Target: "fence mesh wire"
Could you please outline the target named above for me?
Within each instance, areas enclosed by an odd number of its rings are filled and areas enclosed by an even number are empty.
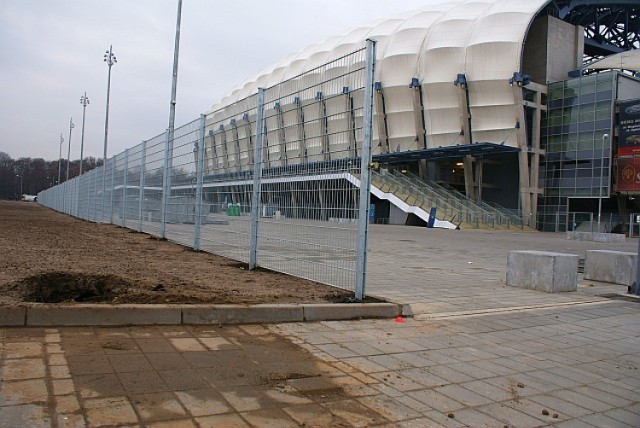
[[[363,245],[358,246],[358,221],[366,218],[367,212],[359,209],[364,119],[365,90],[372,67],[367,68],[367,49],[363,48],[314,69],[286,78],[280,83],[264,90],[263,103],[259,104],[259,94],[253,94],[169,132],[158,135],[108,159],[103,166],[42,192],[38,199],[41,204],[90,221],[111,223],[166,238],[172,241],[243,262],[250,262],[251,240],[255,240],[255,257],[259,266],[350,290],[355,290],[357,251],[366,251]],[[259,109],[264,119],[264,128],[259,131],[257,123]],[[253,206],[254,183],[258,192],[258,206]]]

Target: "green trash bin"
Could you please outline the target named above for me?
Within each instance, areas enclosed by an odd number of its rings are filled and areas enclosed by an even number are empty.
[[[227,212],[226,212],[228,216],[241,216],[241,209],[240,204],[229,204],[227,207]]]

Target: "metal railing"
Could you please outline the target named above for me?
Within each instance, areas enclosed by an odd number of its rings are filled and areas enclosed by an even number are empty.
[[[482,201],[477,201],[470,198],[450,185],[444,184],[439,184],[433,181],[421,180],[424,183],[432,188],[440,188],[451,197],[456,199],[471,210],[483,213],[482,215],[489,217],[494,217],[496,224],[501,225],[507,228],[515,227],[520,229],[524,228],[524,223],[521,216],[516,212],[509,210],[494,203],[489,203]],[[420,179],[414,175],[415,179]]]
[[[460,225],[464,223],[469,227],[507,228],[516,227],[522,229],[523,225],[522,219],[514,219],[512,215],[508,215],[484,203],[478,203],[444,187],[433,182],[426,181],[411,173],[401,173],[394,170],[387,173],[374,175],[374,182],[382,186],[381,190],[393,193],[399,198],[410,205],[419,207],[429,212],[431,208],[437,208],[438,218]]]
[[[112,223],[246,263],[250,269],[259,266],[353,291],[357,299],[363,299],[365,292],[368,211],[370,198],[372,125],[373,119],[373,74],[375,59],[375,42],[369,40],[365,47],[209,113],[175,130],[171,140],[167,131],[106,160],[105,165],[40,193],[37,201],[53,209],[91,221]]]

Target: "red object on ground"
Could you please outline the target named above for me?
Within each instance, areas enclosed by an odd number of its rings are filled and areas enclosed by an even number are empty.
[[[401,317],[397,317],[396,320],[397,323],[404,323],[404,319]]]

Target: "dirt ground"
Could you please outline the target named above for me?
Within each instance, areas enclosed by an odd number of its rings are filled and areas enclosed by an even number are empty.
[[[197,252],[185,247],[117,226],[93,223],[61,214],[33,203],[0,201],[0,304],[10,304],[22,302],[85,302],[162,304],[169,303],[195,304],[200,303],[225,304],[306,303],[342,302],[353,297],[353,293],[305,280],[265,270],[248,271],[242,263],[207,253]]]

